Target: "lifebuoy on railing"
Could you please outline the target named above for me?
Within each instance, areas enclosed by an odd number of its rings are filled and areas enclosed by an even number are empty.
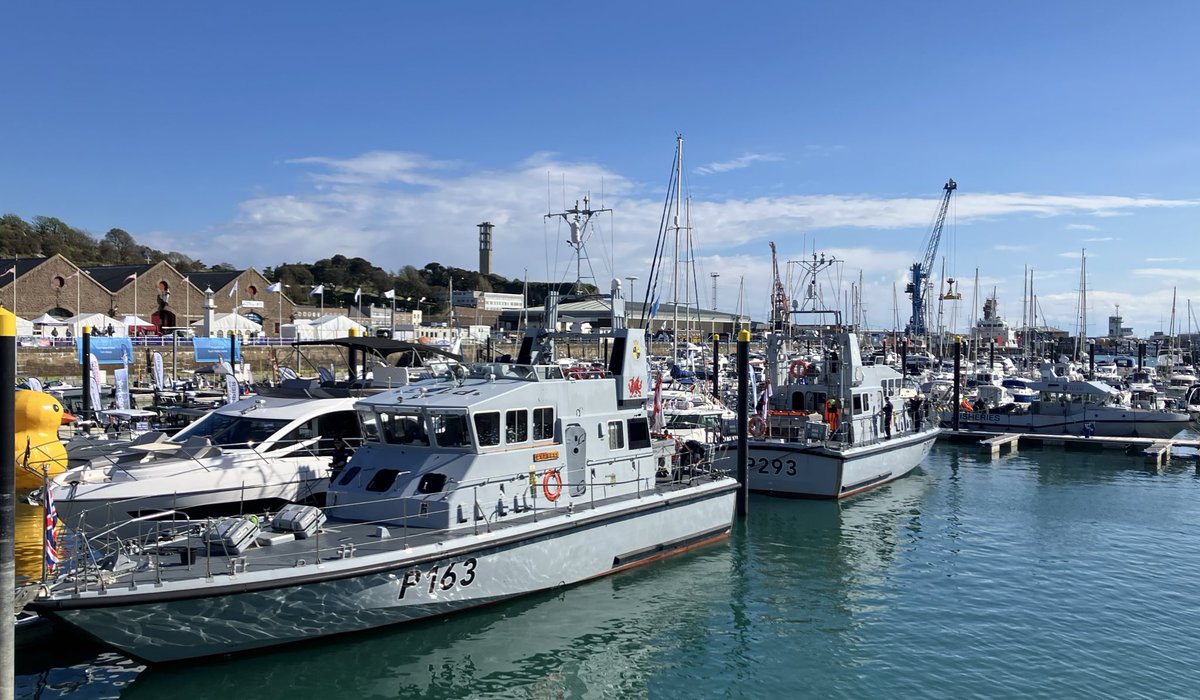
[[[558,469],[548,470],[545,474],[542,481],[543,491],[546,498],[551,502],[555,501],[561,496],[563,481]]]
[[[759,416],[756,415],[749,418],[747,429],[750,435],[756,438],[761,438],[766,434],[767,430],[766,422]]]
[[[793,378],[803,378],[808,376],[809,368],[809,364],[806,360],[799,359],[792,361],[788,374]]]

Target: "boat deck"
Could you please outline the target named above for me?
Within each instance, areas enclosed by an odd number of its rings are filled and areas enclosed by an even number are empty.
[[[149,523],[144,531],[155,543],[142,548],[138,558],[145,559],[140,565],[126,555],[92,556],[103,572],[61,581],[55,588],[61,594],[112,593],[147,586],[164,586],[173,582],[196,581],[199,576],[218,584],[234,584],[243,574],[311,566],[313,578],[336,577],[338,570],[369,568],[372,555],[392,555],[378,558],[384,568],[395,568],[397,552],[410,552],[414,555],[405,565],[445,556],[459,548],[476,546],[484,539],[499,545],[511,536],[525,536],[532,528],[545,532],[547,519],[559,520],[551,529],[576,527],[615,514],[638,510],[642,504],[649,509],[670,501],[673,494],[695,491],[696,485],[726,478],[711,472],[698,472],[677,480],[662,480],[638,494],[577,502],[571,507],[543,503],[516,511],[510,507],[500,518],[489,520],[478,514],[474,522],[450,529],[420,527],[422,516],[414,514],[379,522],[353,522],[330,517],[322,528],[302,540],[294,534],[271,531],[268,518],[261,520],[263,527],[248,547],[238,550],[215,543],[206,544],[203,534],[215,521],[191,522],[187,533],[174,537],[154,537],[154,525]],[[63,569],[70,572],[74,564],[68,563]]]

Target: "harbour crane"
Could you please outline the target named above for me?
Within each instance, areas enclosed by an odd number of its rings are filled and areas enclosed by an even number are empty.
[[[931,287],[929,275],[936,256],[951,196],[957,187],[956,182],[950,178],[943,188],[943,197],[926,246],[923,259],[913,264],[911,268],[911,277],[906,287],[906,293],[911,295],[912,313],[905,333],[910,336],[921,336],[926,334],[928,330],[926,325],[928,297]]]

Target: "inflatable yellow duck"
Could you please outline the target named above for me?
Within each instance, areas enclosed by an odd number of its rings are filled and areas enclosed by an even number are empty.
[[[40,488],[43,483],[42,475],[43,467],[51,478],[67,469],[67,456],[65,448],[58,436],[58,430],[61,425],[75,420],[54,396],[43,392],[28,390],[18,390],[15,399],[14,421],[15,429],[16,484],[18,491]]]

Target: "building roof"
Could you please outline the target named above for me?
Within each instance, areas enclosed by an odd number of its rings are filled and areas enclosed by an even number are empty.
[[[10,258],[0,258],[0,286],[2,286],[8,281],[3,278],[9,270],[15,267],[17,276],[20,277],[44,262],[50,258],[45,257],[37,258],[22,258],[18,259]]]
[[[91,278],[111,292],[116,292],[134,281],[129,279],[130,274],[135,274],[139,277],[156,265],[154,264],[140,264],[136,265],[94,266],[87,266],[83,268]]]
[[[219,271],[197,272],[188,273],[185,275],[194,286],[202,292],[207,288],[218,291],[232,282],[242,274],[245,270],[235,270],[233,271]]]

